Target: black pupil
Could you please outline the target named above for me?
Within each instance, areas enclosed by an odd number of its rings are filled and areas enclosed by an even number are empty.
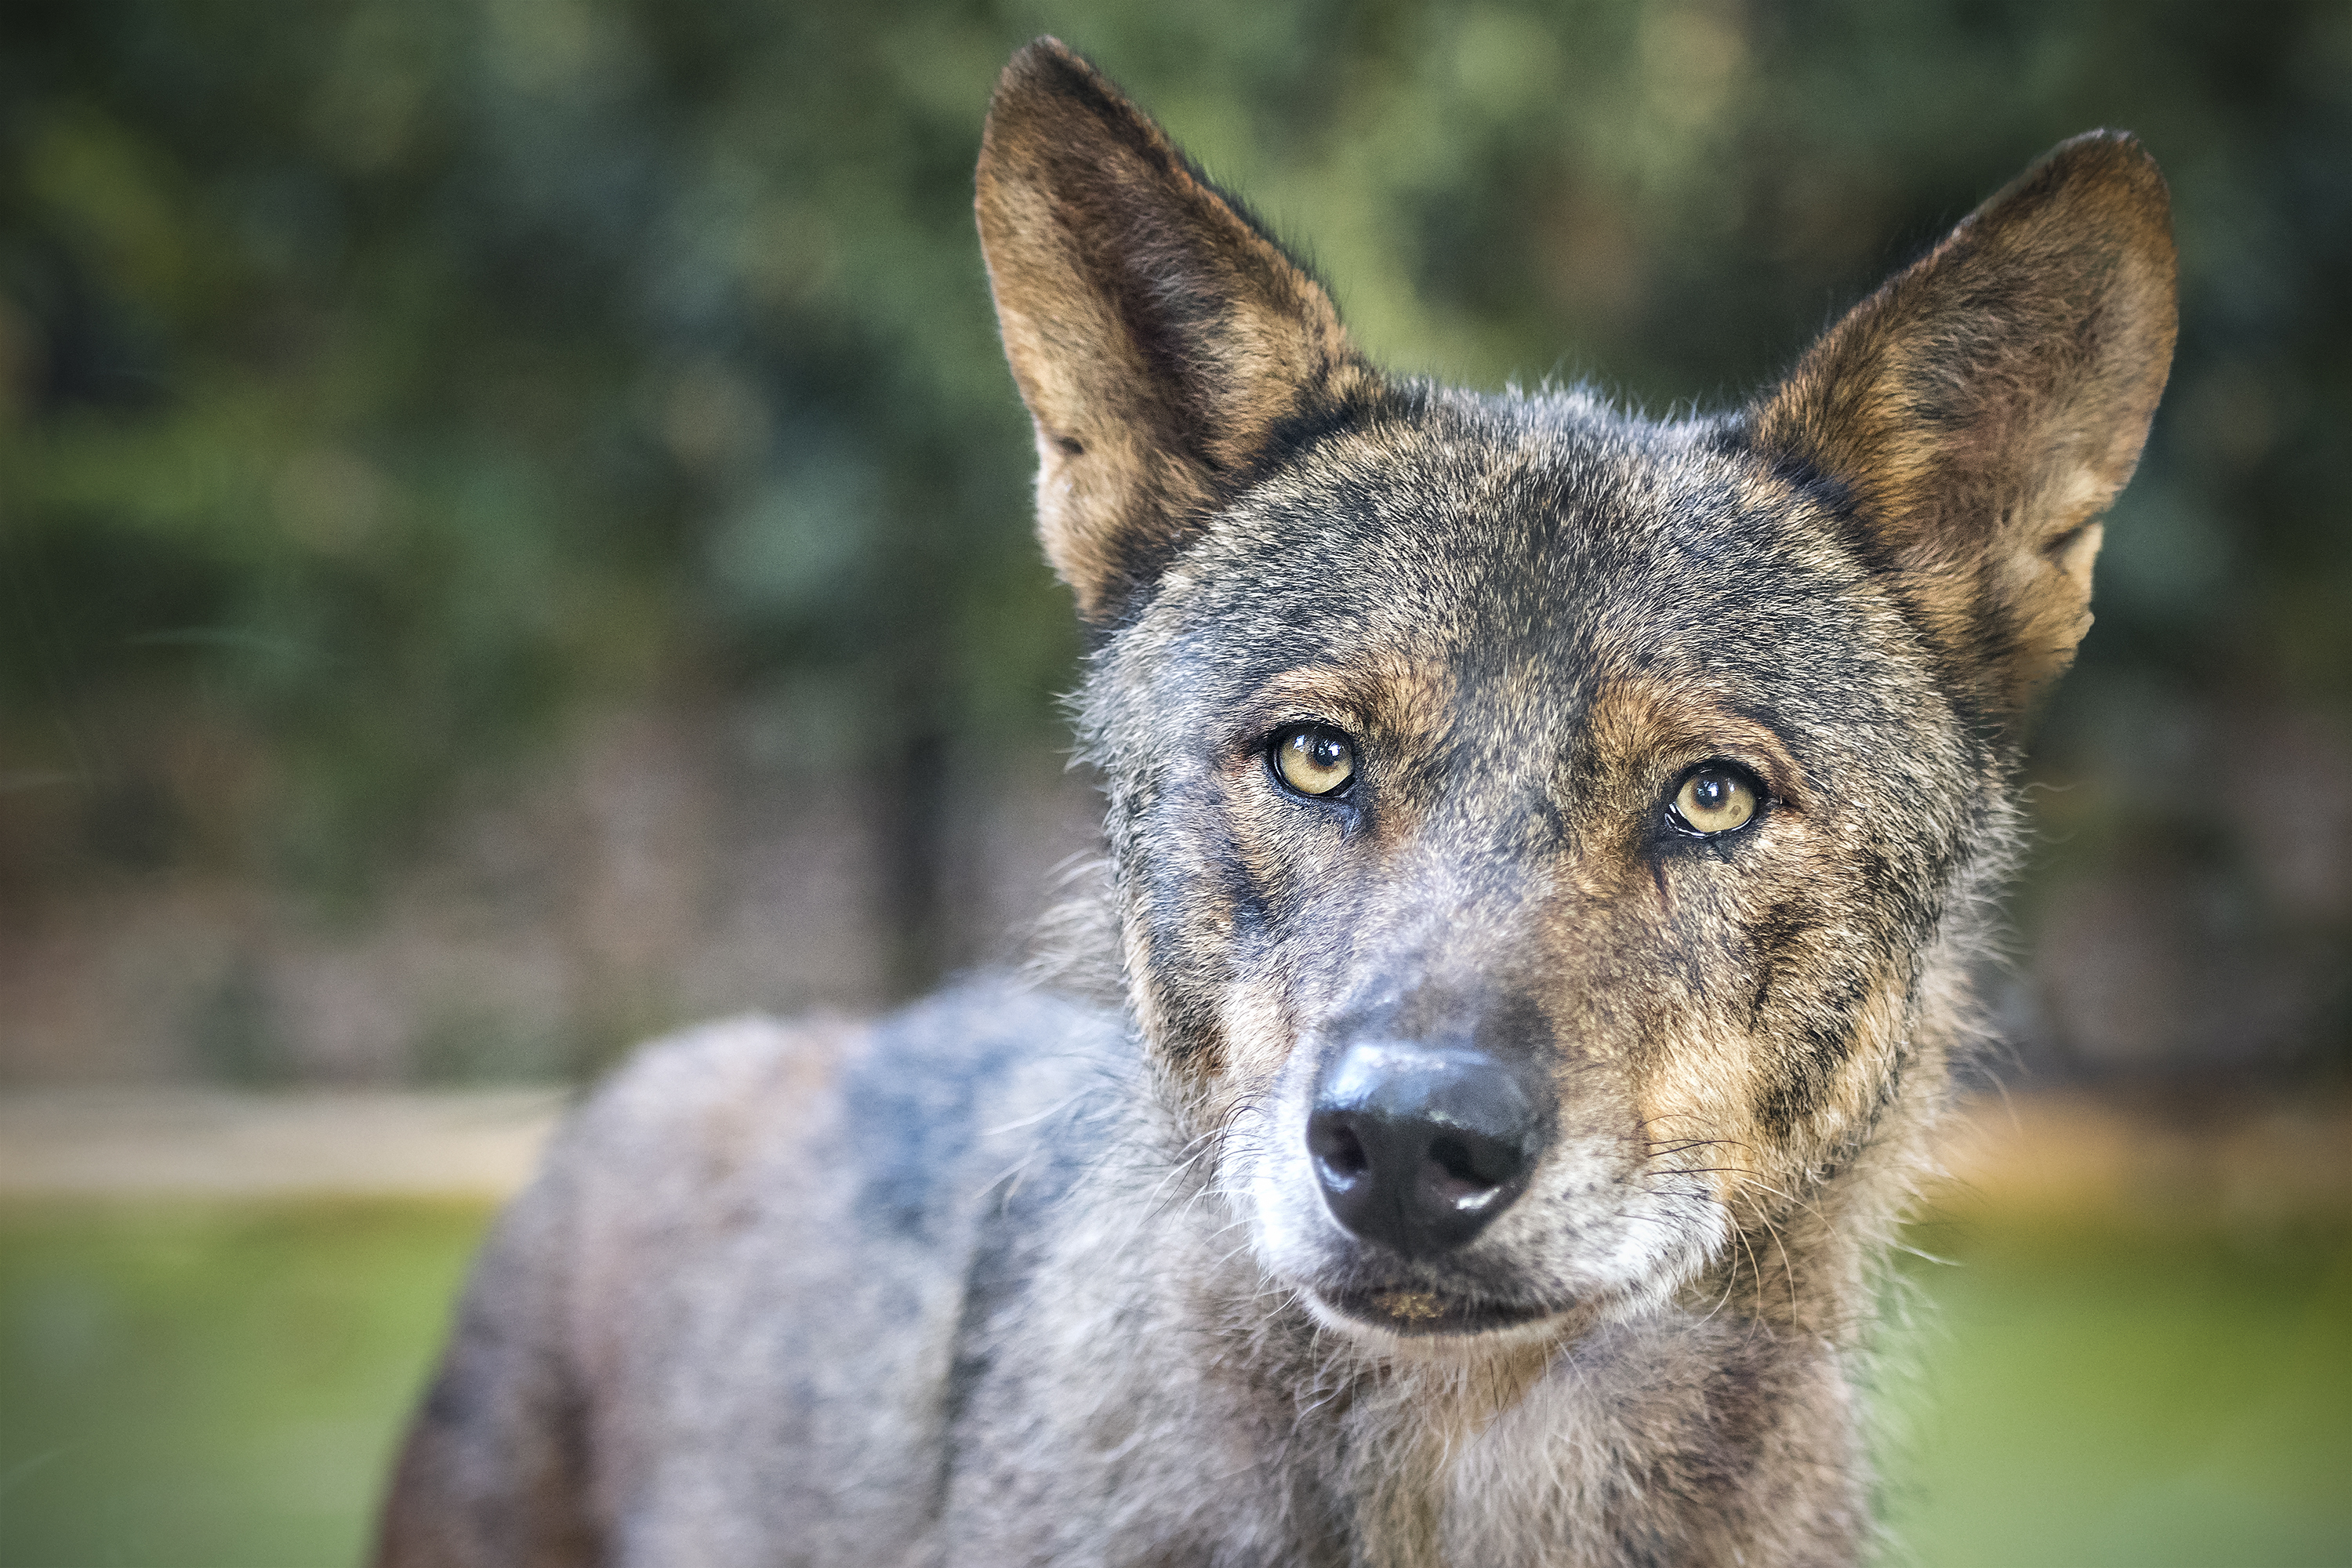
[[[1711,813],[1727,808],[1733,799],[1735,782],[1729,775],[1720,773],[1701,773],[1694,782],[1694,800],[1702,811]]]
[[[1346,742],[1336,736],[1325,734],[1311,738],[1308,750],[1311,760],[1317,768],[1326,771],[1337,770],[1346,764],[1348,750]]]

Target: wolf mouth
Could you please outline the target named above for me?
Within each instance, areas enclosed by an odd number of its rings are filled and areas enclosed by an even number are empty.
[[[1560,1305],[1495,1302],[1415,1286],[1308,1291],[1310,1298],[1332,1316],[1406,1337],[1465,1337],[1517,1328],[1558,1316],[1570,1309]]]

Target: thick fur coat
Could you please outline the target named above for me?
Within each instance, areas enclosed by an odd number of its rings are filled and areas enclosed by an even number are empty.
[[[486,1249],[387,1505],[383,1564],[1338,1564],[1402,1568],[1852,1562],[1873,1547],[1857,1369],[1886,1247],[1969,1030],[1965,983],[2011,852],[2020,722],[2083,635],[2102,512],[2134,467],[2170,361],[2175,287],[2164,184],[2131,138],[2102,132],[2065,142],[1830,331],[1781,385],[1727,416],[1655,425],[1575,390],[1488,397],[1382,375],[1352,347],[1326,293],[1084,60],[1047,39],[1016,56],[990,110],[977,209],[1009,360],[1037,430],[1041,535],[1095,635],[1081,705],[1085,745],[1109,789],[1106,946],[1124,998],[1102,1007],[1004,983],[966,985],[878,1024],[730,1022],[651,1047],[578,1117]]]

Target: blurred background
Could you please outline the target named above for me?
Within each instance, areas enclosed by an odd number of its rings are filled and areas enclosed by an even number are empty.
[[[1893,1504],[1928,1562],[2352,1562],[2352,539],[2341,435],[2352,415],[2352,7],[2334,4],[1621,0],[1525,5],[652,0],[15,0],[0,13],[0,1565],[347,1560],[467,1250],[559,1098],[648,1032],[714,1012],[879,1007],[961,966],[1005,960],[1096,833],[1092,781],[1070,769],[1055,697],[1073,684],[1077,636],[1028,532],[1029,433],[999,354],[968,206],[982,110],[1011,48],[1048,30],[1089,53],[1318,263],[1363,345],[1387,365],[1483,386],[1583,377],[1654,413],[1733,402],[1769,380],[1839,311],[2060,138],[2101,124],[2138,132],[2173,182],[2185,315],[2170,391],[2099,566],[2096,626],[2041,727],[2032,768],[2039,835],[1998,995],[2015,1109],[1979,1142],[1945,1241],[1970,1268],[1923,1273],[1922,1373],[1894,1392],[1919,1476]]]

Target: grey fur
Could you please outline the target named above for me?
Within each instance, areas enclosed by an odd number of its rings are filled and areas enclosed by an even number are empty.
[[[1328,300],[1088,67],[1049,40],[1016,58],[992,109],[979,206],[1010,355],[1039,427],[1045,538],[1098,632],[1079,710],[1087,752],[1109,784],[1108,907],[1061,927],[1124,983],[1123,1006],[978,981],[872,1026],[739,1020],[652,1047],[583,1111],[487,1248],[393,1489],[381,1562],[417,1564],[1328,1564],[1363,1568],[1847,1563],[1873,1542],[1858,1394],[1879,1268],[1971,1028],[1965,983],[2018,834],[2010,789],[2023,706],[2081,635],[2098,511],[2130,471],[2171,345],[2170,254],[2160,179],[2125,138],[2069,142],[1835,330],[1783,387],[1739,416],[1658,426],[1576,390],[1486,397],[1378,377],[1347,344]],[[1349,1234],[1326,1210],[1302,1133],[1319,1068],[1366,1019],[1402,1037],[1496,1039],[1557,1091],[1553,1131],[1524,1194],[1465,1246],[1411,1258]],[[1360,772],[1330,800],[1285,790],[1269,738],[1303,721],[1344,730]],[[1710,837],[1675,826],[1675,785],[1713,758],[1756,781],[1752,822]]]

